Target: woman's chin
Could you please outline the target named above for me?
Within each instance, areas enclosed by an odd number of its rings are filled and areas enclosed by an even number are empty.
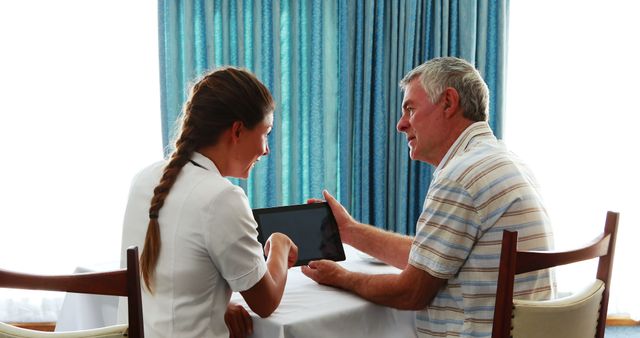
[[[235,175],[232,177],[239,179],[244,179],[244,180],[248,179],[249,173],[247,172],[248,173],[237,174],[239,175]]]
[[[239,175],[238,178],[247,180],[249,176],[251,171],[252,167],[250,167]]]
[[[230,173],[232,174],[224,175],[224,176],[236,178],[241,179],[245,179],[245,181],[248,177],[250,172],[250,170],[247,170],[243,172]]]
[[[240,172],[240,168],[235,174],[229,176],[240,179],[248,179],[250,173],[254,167],[254,165],[257,163],[255,162]]]

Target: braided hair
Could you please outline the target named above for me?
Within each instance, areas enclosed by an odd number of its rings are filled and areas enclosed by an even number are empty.
[[[208,73],[191,88],[189,97],[183,108],[181,127],[175,143],[175,149],[171,154],[165,167],[159,183],[154,190],[149,209],[149,221],[144,244],[140,260],[141,269],[144,282],[149,291],[153,293],[152,282],[161,248],[159,214],[165,200],[176,180],[181,170],[190,159],[193,153],[202,147],[216,144],[223,132],[232,126],[234,122],[240,121],[249,129],[253,128],[274,110],[275,104],[271,95],[266,87],[251,73],[243,69],[232,67],[224,67]]]

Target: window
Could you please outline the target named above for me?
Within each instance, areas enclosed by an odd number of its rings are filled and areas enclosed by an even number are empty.
[[[150,1],[104,0],[0,1],[0,117],[0,142],[2,146],[0,204],[2,208],[2,244],[0,248],[0,267],[36,273],[72,273],[76,266],[119,260],[122,221],[130,182],[136,172],[146,165],[162,158],[158,66],[157,3]],[[0,290],[0,317],[14,314],[16,309],[2,304],[11,298],[9,290]]]
[[[542,187],[545,201],[554,225],[557,248],[568,249],[590,240],[603,228],[606,210],[619,211],[621,215],[612,284],[609,313],[629,313],[638,320],[640,316],[640,295],[632,281],[633,267],[637,266],[635,259],[640,220],[637,194],[640,184],[635,176],[639,140],[635,136],[640,120],[640,110],[637,103],[640,54],[637,36],[640,31],[640,23],[635,16],[640,10],[640,3],[633,1],[561,1],[545,0],[541,1],[512,1],[510,7],[508,80],[504,135],[506,144],[532,166]],[[568,290],[594,274],[595,269],[558,270],[559,288]]]

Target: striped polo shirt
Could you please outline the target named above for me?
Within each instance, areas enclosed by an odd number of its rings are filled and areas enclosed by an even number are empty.
[[[552,237],[550,223],[531,172],[515,155],[509,152],[495,136],[486,122],[476,122],[467,128],[454,143],[435,170],[420,218],[417,223],[416,235],[410,253],[409,263],[433,276],[449,280],[427,307],[416,314],[417,333],[421,337],[487,337],[491,336],[502,234],[504,229],[519,231],[518,248],[532,250],[548,250],[552,248]],[[517,275],[514,290],[516,297],[526,299],[548,299],[553,296],[552,275],[546,271]]]

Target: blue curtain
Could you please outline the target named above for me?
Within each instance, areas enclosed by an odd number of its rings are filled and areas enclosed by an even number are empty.
[[[253,71],[271,91],[276,100],[275,127],[270,137],[271,155],[257,165],[248,180],[235,180],[245,190],[254,208],[303,203],[308,197],[321,197],[321,190],[326,188],[340,200],[356,219],[405,234],[413,234],[431,176],[432,166],[410,161],[405,137],[394,129],[400,113],[402,95],[397,82],[412,68],[434,57],[447,55],[465,58],[481,71],[491,90],[490,124],[500,137],[505,67],[508,0],[430,0],[385,1],[357,0],[237,0],[159,0],[159,25],[163,143],[168,153],[175,133],[175,123],[192,82],[207,70],[224,65],[237,65]]]

